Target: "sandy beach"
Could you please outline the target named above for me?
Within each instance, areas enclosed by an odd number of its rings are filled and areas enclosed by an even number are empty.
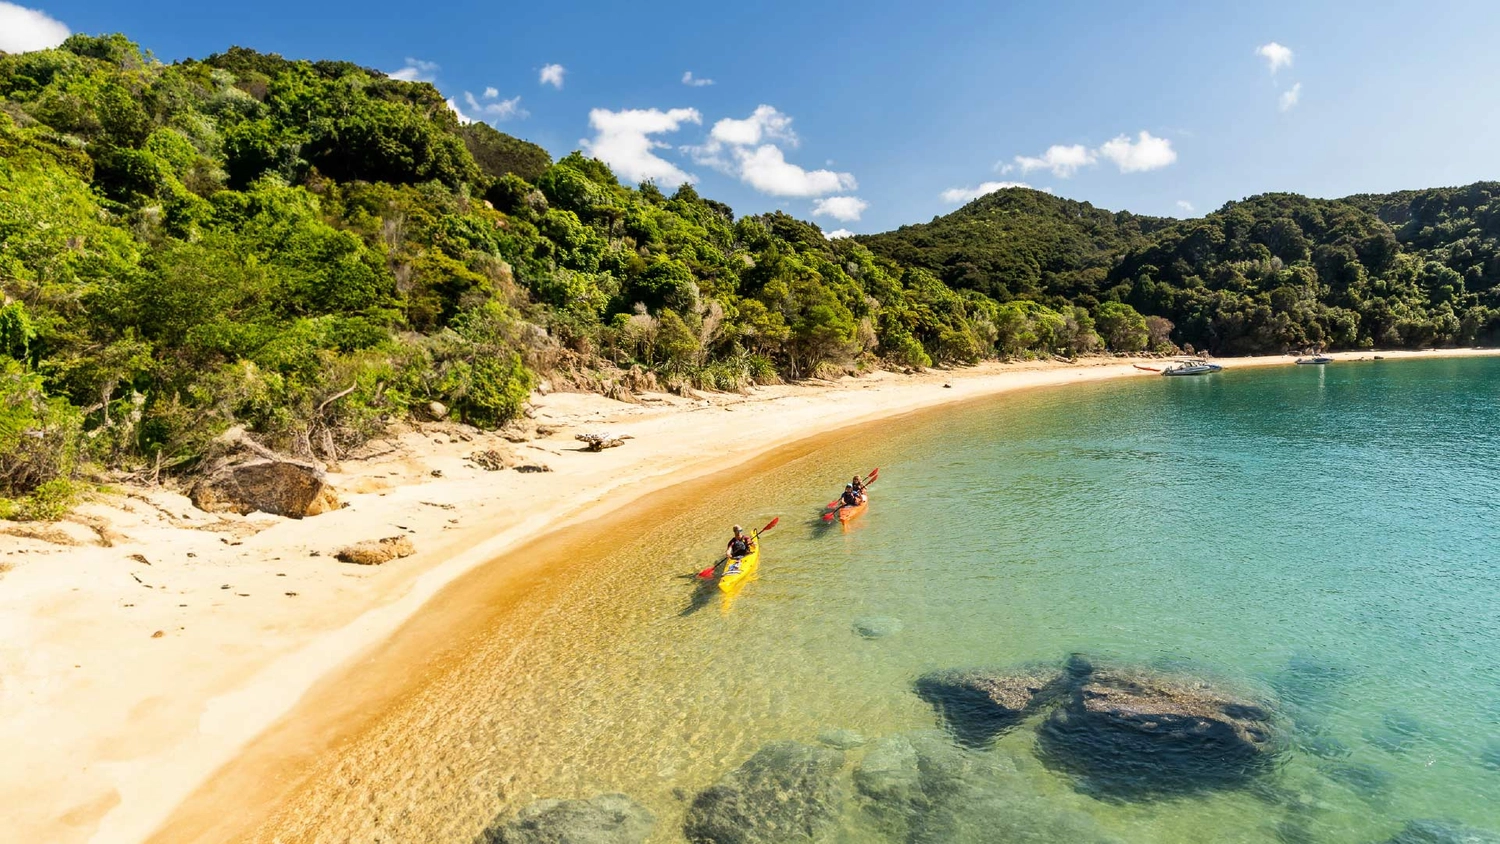
[[[819,432],[1016,390],[1129,377],[1155,377],[1122,358],[1096,358],[1077,362],[990,363],[964,370],[905,375],[884,372],[828,383],[757,388],[748,394],[642,395],[633,404],[575,392],[534,396],[531,423],[508,437],[443,422],[407,426],[329,471],[346,508],[303,520],[203,513],[177,491],[133,486],[97,498],[57,525],[0,523],[0,738],[8,749],[0,769],[0,810],[13,841],[134,842],[150,838],[206,781],[287,715],[319,681],[358,662],[412,620],[442,624],[440,593],[454,581],[538,537],[613,512],[673,485],[718,472]],[[339,563],[332,552],[354,541],[405,535],[417,553],[375,568]],[[596,431],[630,434],[625,446],[595,453],[582,450],[574,435]],[[493,449],[521,469],[485,470],[469,457]],[[549,565],[539,553],[495,575],[521,578]],[[1292,365],[1292,356],[1220,360],[1227,367]],[[204,833],[192,823],[176,823],[157,840],[193,840]],[[1489,350],[1378,353],[1385,358],[1498,354]],[[1336,354],[1339,360],[1369,359],[1375,352]]]

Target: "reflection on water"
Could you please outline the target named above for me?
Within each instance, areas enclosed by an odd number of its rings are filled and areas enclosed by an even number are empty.
[[[320,769],[312,786],[259,832],[259,841],[474,841],[489,824],[543,798],[586,798],[617,791],[655,819],[651,841],[675,841],[739,817],[722,789],[748,794],[793,781],[805,798],[785,819],[831,841],[991,841],[998,829],[1018,841],[1383,843],[1411,822],[1437,818],[1500,832],[1499,546],[1500,361],[1466,360],[1339,365],[1225,373],[1212,379],[1156,379],[1046,391],[928,415],[830,439],[807,457],[741,479],[690,506],[653,514],[649,531],[580,538],[576,564],[473,635],[465,660]],[[1070,693],[967,736],[917,682],[937,671],[1065,664],[1070,656],[1204,684],[1191,702],[1141,691],[1141,677]],[[765,537],[758,581],[745,583],[726,614],[718,590],[693,579],[736,522],[761,524],[778,515],[782,528]],[[854,470],[882,466],[869,512],[844,531],[823,526],[816,511]],[[1245,707],[1265,706],[1266,756],[1246,738],[1262,721]],[[1245,767],[1205,766],[1205,748]]]

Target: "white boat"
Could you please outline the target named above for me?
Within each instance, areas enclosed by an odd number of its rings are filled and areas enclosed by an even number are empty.
[[[1207,374],[1222,371],[1223,367],[1201,358],[1182,358],[1162,369],[1162,376],[1183,376]]]
[[[1322,355],[1316,355],[1309,358],[1299,358],[1294,362],[1299,365],[1320,365],[1334,362],[1334,358]]]

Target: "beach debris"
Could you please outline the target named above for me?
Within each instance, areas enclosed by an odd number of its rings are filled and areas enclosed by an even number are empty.
[[[402,535],[375,540],[367,540],[342,548],[335,552],[335,558],[342,562],[360,565],[380,565],[391,560],[409,556],[415,553],[414,546],[406,536]]]
[[[619,447],[627,440],[635,438],[630,434],[610,432],[595,432],[575,435],[575,439],[585,443],[588,451],[597,452],[607,448]]]
[[[1449,821],[1437,820],[1414,820],[1408,822],[1401,832],[1387,840],[1384,844],[1500,844],[1500,835]]]
[[[842,751],[812,746],[793,741],[779,741],[765,745],[739,767],[725,775],[719,782],[697,795],[688,811],[683,831],[689,841],[710,844],[768,844],[789,841],[818,841],[837,824],[847,795],[839,774],[845,759]]]
[[[128,555],[128,559],[150,566],[151,564],[149,560],[144,555],[137,553]]]
[[[162,638],[166,635],[163,630],[156,630],[150,637],[154,639]]]
[[[562,842],[578,842],[582,844],[640,844],[648,839],[657,819],[651,811],[623,794],[609,793],[586,799],[557,800],[553,799],[540,800],[525,807],[512,819],[495,822],[480,835],[477,844],[558,844]]]
[[[311,463],[288,460],[257,459],[220,468],[196,483],[188,495],[196,507],[207,512],[231,512],[243,515],[258,512],[298,519],[321,514],[339,508],[337,492],[327,482],[323,471]]]
[[[528,463],[515,466],[514,471],[521,473],[544,473],[553,471],[551,467],[542,463]]]
[[[852,625],[855,632],[866,639],[874,639],[887,637],[901,632],[904,628],[903,622],[899,619],[891,617],[867,616],[855,620]]]
[[[429,472],[431,477],[438,478],[443,477],[443,471],[440,469],[434,469]]]
[[[440,421],[447,417],[449,413],[449,408],[441,402],[437,401],[430,401],[426,407],[427,414],[433,421]]]
[[[456,508],[456,505],[449,503],[442,503],[426,501],[420,501],[419,503],[423,505],[448,510],[452,510]]]
[[[493,449],[482,450],[469,454],[467,459],[478,467],[487,471],[498,471],[508,468],[513,461],[511,457]]]

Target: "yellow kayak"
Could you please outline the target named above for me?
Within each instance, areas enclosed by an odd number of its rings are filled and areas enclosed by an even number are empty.
[[[758,538],[752,545],[750,553],[736,563],[732,561],[727,565],[724,572],[719,581],[719,588],[727,594],[733,595],[746,582],[753,579],[757,571],[760,553]]]

